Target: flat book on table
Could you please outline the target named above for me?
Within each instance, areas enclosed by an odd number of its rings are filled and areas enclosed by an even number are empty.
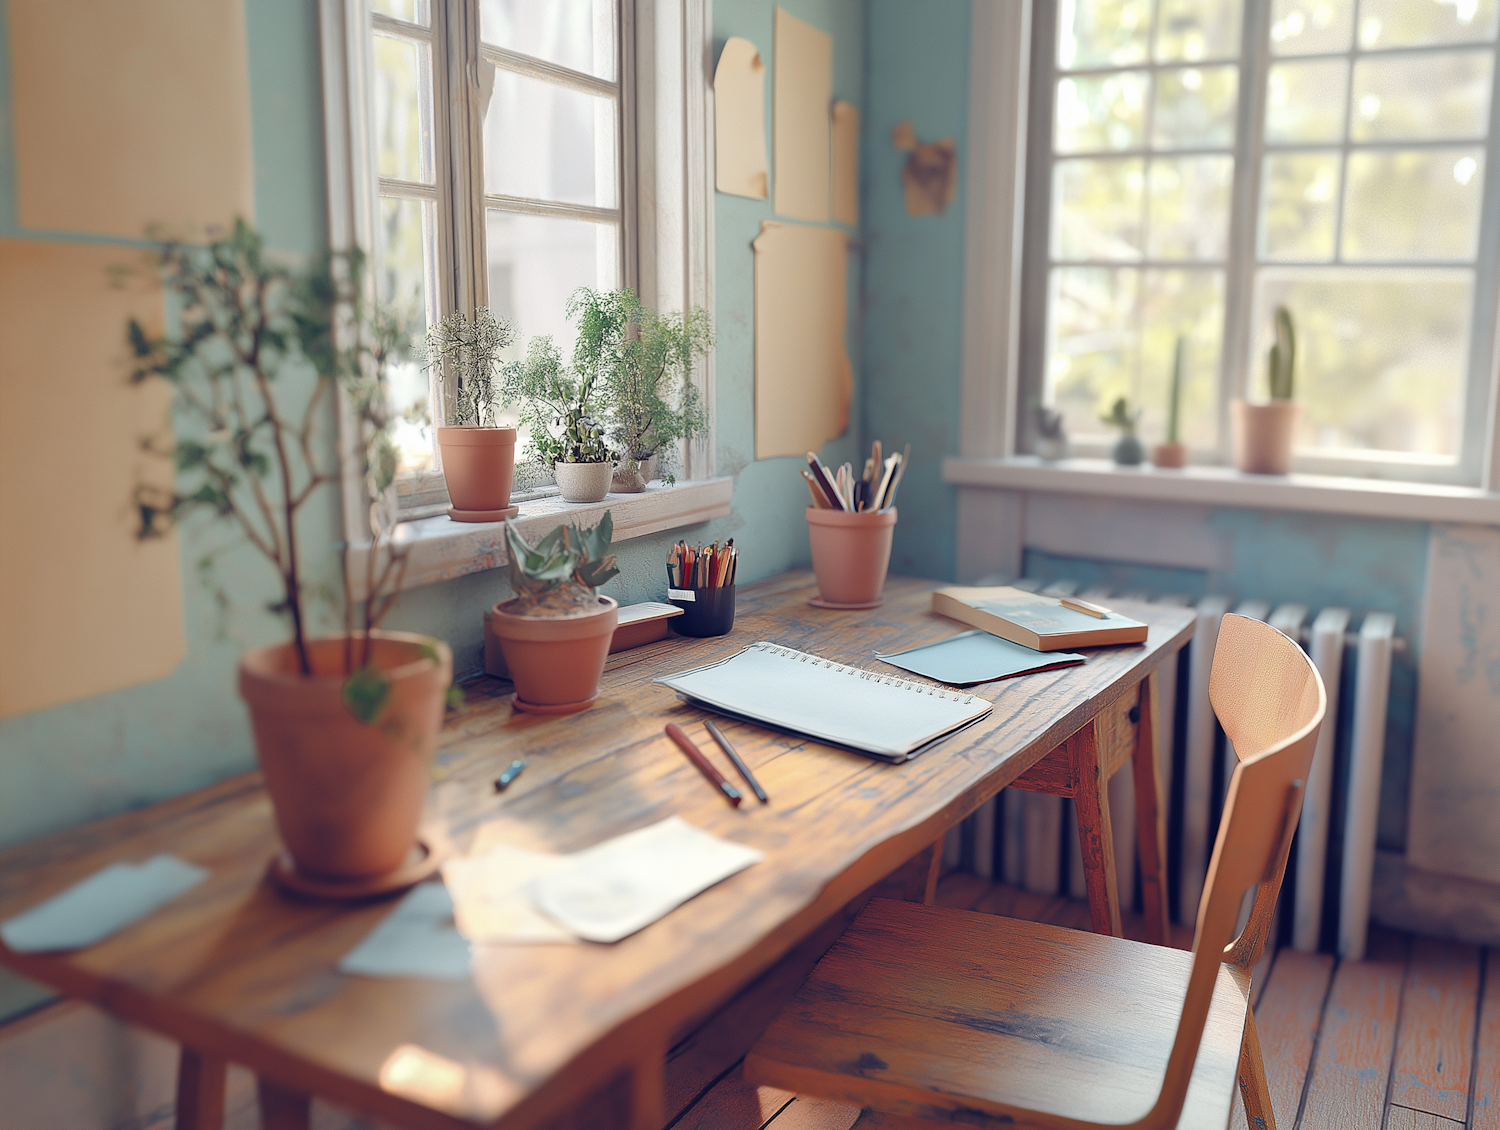
[[[932,611],[1038,651],[1049,652],[1081,648],[1146,642],[1147,626],[1143,623],[1112,611],[1102,619],[1064,607],[1058,598],[1029,592],[1008,586],[992,587],[951,586],[933,592]]]

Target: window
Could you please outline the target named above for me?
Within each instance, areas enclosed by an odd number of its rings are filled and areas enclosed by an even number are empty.
[[[1175,341],[1186,337],[1188,363],[1182,402],[1182,438],[1202,461],[1227,460],[1227,403],[1238,395],[1264,396],[1271,313],[1284,302],[1300,328],[1297,399],[1304,405],[1296,447],[1302,469],[1467,483],[1479,482],[1493,365],[1500,201],[1489,177],[1497,20],[1497,0],[1042,0],[1035,18],[1027,182],[1026,316],[1021,377],[1025,394],[1061,409],[1077,448],[1102,452],[1108,436],[1097,415],[1118,395],[1142,407],[1145,435],[1163,436]]]

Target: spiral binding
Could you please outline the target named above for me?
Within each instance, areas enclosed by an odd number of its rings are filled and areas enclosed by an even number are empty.
[[[899,678],[880,672],[850,666],[767,641],[759,641],[748,648],[806,662],[880,684],[964,704],[972,703],[976,696],[956,691],[950,691],[938,686]]]

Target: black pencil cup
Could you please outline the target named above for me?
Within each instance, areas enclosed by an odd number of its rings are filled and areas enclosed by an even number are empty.
[[[684,636],[699,637],[721,636],[729,633],[733,627],[735,611],[735,586],[731,584],[723,587],[693,589],[693,600],[683,600],[669,596],[670,603],[684,610],[684,614],[669,621],[674,631]]]

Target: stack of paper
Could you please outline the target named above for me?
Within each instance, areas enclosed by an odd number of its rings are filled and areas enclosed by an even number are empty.
[[[206,879],[210,871],[167,855],[159,855],[142,864],[114,863],[0,926],[0,939],[15,953],[33,953],[76,949],[93,945],[150,914]]]

